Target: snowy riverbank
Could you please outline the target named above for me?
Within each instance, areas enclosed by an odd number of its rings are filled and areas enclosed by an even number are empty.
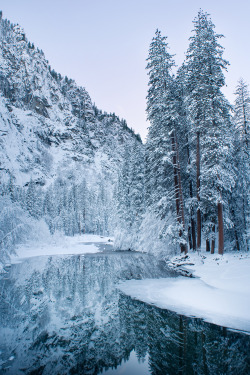
[[[178,270],[183,274],[191,275],[195,277],[185,277],[136,280],[130,280],[122,283],[118,286],[124,293],[129,295],[133,298],[152,304],[164,309],[168,309],[184,315],[199,317],[208,322],[247,332],[250,334],[250,254],[234,252],[220,256],[203,253],[198,255],[192,253],[185,257],[177,256],[167,262],[169,268]],[[112,245],[112,238],[86,234],[81,236],[68,237],[64,236],[54,236],[52,240],[35,243],[34,242],[19,246],[16,250],[16,255],[11,257],[11,263],[17,263],[27,258],[45,255],[68,255],[92,253],[96,253],[103,250],[105,245]]]
[[[130,280],[123,283],[118,287],[124,292],[134,298],[165,309],[169,309],[178,313],[201,318],[208,322],[228,327],[232,329],[241,330],[250,333],[250,254],[244,253],[232,253],[221,256],[202,253],[201,255],[195,254],[191,254],[186,257],[174,257],[169,263],[170,267],[180,269],[188,270],[196,278],[190,278],[181,276],[174,279],[160,279]]]
[[[11,255],[11,263],[15,263],[19,262],[24,259],[37,256],[50,255],[73,255],[91,253],[96,253],[100,251],[99,245],[103,244],[112,244],[113,239],[111,237],[107,237],[89,234],[75,236],[71,237],[58,234],[54,236],[47,241],[37,242],[32,242],[20,245],[15,249],[16,255]]]

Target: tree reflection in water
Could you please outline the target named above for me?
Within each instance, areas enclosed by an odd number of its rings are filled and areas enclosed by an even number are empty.
[[[250,336],[229,331],[225,328],[205,323],[198,319],[184,317],[169,311],[160,309],[132,299],[120,293],[116,286],[119,281],[134,278],[163,277],[174,276],[151,256],[137,253],[111,253],[80,256],[62,256],[34,258],[13,266],[8,280],[1,280],[0,285],[2,292],[0,304],[1,309],[0,322],[0,367],[3,374],[98,374],[111,368],[119,370],[130,357],[131,353],[135,353],[138,361],[148,360],[149,373],[156,375],[169,374],[212,374],[250,374]]]

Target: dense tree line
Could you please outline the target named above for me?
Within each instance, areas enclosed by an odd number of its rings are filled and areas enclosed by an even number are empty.
[[[174,76],[172,71],[175,64],[173,57],[168,51],[168,42],[158,29],[150,45],[147,67],[149,78],[147,102],[147,112],[150,123],[145,152],[143,215],[141,215],[141,231],[147,221],[148,231],[157,219],[159,224],[158,237],[164,239],[180,248],[181,252],[186,252],[190,249],[199,250],[204,245],[207,251],[215,252],[217,246],[219,254],[223,254],[225,240],[228,246],[243,250],[249,250],[249,133],[250,99],[246,83],[241,79],[236,90],[236,99],[234,108],[230,105],[221,90],[225,84],[224,72],[229,64],[223,57],[223,48],[218,41],[223,37],[215,32],[215,27],[207,13],[200,11],[194,21],[194,29],[186,55],[186,60]],[[149,212],[151,216],[151,222],[147,217]],[[130,185],[131,181],[125,184]]]
[[[60,232],[70,236],[87,233],[92,233],[100,235],[107,235],[112,232],[114,217],[112,202],[113,192],[108,183],[100,176],[94,186],[89,186],[84,178],[80,181],[69,181],[66,179],[58,178],[49,186],[45,188],[34,181],[30,180],[27,186],[21,187],[14,184],[12,177],[7,184],[0,184],[0,207],[1,211],[0,226],[0,262],[7,263],[9,255],[15,248],[19,244],[28,240],[41,240],[43,236],[47,237],[56,232]]]
[[[39,185],[39,181],[30,181],[23,187],[15,186],[13,178],[6,184],[1,184],[0,197],[1,213],[0,248],[7,251],[24,238],[36,221],[45,222],[51,234],[60,231],[67,235],[88,233],[105,234],[115,234],[115,246],[120,249],[179,251],[186,253],[189,249],[200,250],[202,246],[213,253],[217,247],[219,253],[223,255],[225,244],[229,248],[249,251],[250,189],[249,141],[250,97],[247,84],[240,78],[236,91],[235,105],[231,106],[222,92],[225,81],[224,72],[229,64],[223,57],[223,47],[218,43],[222,36],[217,34],[208,14],[200,11],[194,21],[194,29],[183,65],[173,75],[174,59],[170,53],[166,37],[157,30],[150,45],[147,66],[149,79],[147,101],[147,113],[150,124],[146,145],[142,144],[138,135],[128,142],[122,130],[131,131],[124,120],[120,121],[123,128],[117,133],[111,133],[118,119],[115,114],[107,116],[91,104],[84,90],[79,90],[68,78],[62,81],[83,132],[87,122],[92,129],[93,137],[92,142],[95,148],[96,130],[95,115],[99,121],[105,121],[105,132],[101,128],[100,145],[110,137],[107,143],[107,155],[113,146],[113,140],[119,136],[124,152],[116,152],[119,171],[111,178],[108,172],[96,177],[95,181],[88,181],[87,175],[80,180],[74,178],[73,170],[68,176],[60,177],[45,186]]]
[[[87,185],[86,181],[83,177],[80,182],[70,182],[62,178],[57,178],[48,188],[44,189],[38,184],[32,180],[24,187],[19,187],[14,185],[11,178],[7,185],[2,184],[1,189],[1,196],[6,199],[9,199],[11,203],[17,204],[31,217],[35,219],[44,219],[48,226],[52,234],[56,231],[60,231],[68,235],[91,233],[103,235],[109,233],[112,219],[112,212],[110,205],[112,193],[101,177],[94,188]]]

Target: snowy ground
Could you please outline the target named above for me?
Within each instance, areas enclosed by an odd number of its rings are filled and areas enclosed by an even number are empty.
[[[61,235],[57,235],[52,237],[52,242],[50,237],[48,242],[45,241],[36,243],[32,242],[20,245],[15,249],[16,255],[11,257],[11,263],[15,263],[19,262],[24,259],[36,256],[49,255],[71,255],[75,254],[96,253],[100,251],[98,245],[105,244],[110,244],[111,237],[100,237],[102,236],[88,234],[71,237]]]
[[[231,253],[221,256],[190,254],[187,258],[175,257],[169,263],[170,267],[177,269],[182,269],[190,271],[196,278],[190,278],[181,276],[176,278],[136,280],[130,280],[122,283],[119,287],[122,291],[132,297],[157,306],[161,308],[169,309],[185,315],[198,317],[203,319],[208,322],[228,327],[232,329],[241,330],[250,333],[250,254]]]

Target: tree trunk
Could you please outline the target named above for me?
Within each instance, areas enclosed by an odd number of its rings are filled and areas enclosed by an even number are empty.
[[[206,252],[210,252],[210,240],[208,239],[206,239]]]
[[[183,197],[182,190],[181,177],[180,170],[179,153],[178,144],[176,134],[175,135],[175,140],[176,156],[177,166],[178,180],[179,194],[180,202],[180,206],[181,220],[184,227],[185,225],[184,210]]]
[[[183,229],[183,232],[185,229],[185,224],[184,207],[182,189],[181,177],[180,168],[179,153],[179,149],[177,140],[176,131],[175,133],[175,139],[176,157],[177,165],[178,181],[179,193],[180,205],[181,221]],[[185,252],[186,255],[188,251],[187,245],[185,244],[186,245],[181,245],[181,252]]]
[[[183,200],[181,204],[180,194],[182,194],[181,188],[181,184],[179,180],[180,179],[180,175],[178,173],[177,150],[177,146],[174,132],[173,132],[171,137],[172,145],[173,158],[174,176],[175,195],[176,207],[176,211],[178,223],[182,225],[184,229],[184,225],[183,221],[184,219],[183,202]],[[187,252],[187,246],[182,244],[180,245],[181,251],[182,252],[188,253]],[[181,229],[179,232],[179,237],[182,238],[183,236],[183,232]]]
[[[214,224],[212,229],[213,233],[213,237],[211,243],[211,254],[214,254],[215,250],[215,226]]]
[[[198,204],[197,213],[197,249],[200,250],[201,246],[201,213],[199,205],[200,205],[200,134],[201,133],[197,132],[197,140],[196,157],[197,181],[196,179],[197,187],[197,200]]]
[[[190,245],[190,249],[192,248],[195,252],[196,250],[196,237],[195,224],[194,215],[194,211],[193,207],[191,207],[190,214],[191,218],[190,222],[191,226],[191,230],[192,244]],[[188,163],[191,169],[190,153],[189,146],[189,141],[188,136],[186,136],[187,150]],[[191,200],[193,197],[193,187],[191,179],[189,175],[189,193]]]
[[[192,240],[193,250],[196,251],[196,237],[195,226],[195,222],[194,218],[191,218],[191,224],[192,236]]]
[[[180,220],[180,211],[179,194],[178,178],[177,167],[176,156],[175,147],[175,143],[174,136],[173,133],[171,138],[172,144],[173,159],[174,175],[174,179],[175,193],[176,211],[178,223]]]
[[[193,248],[192,239],[191,227],[189,225],[188,230],[188,234],[189,248],[191,250]]]
[[[224,237],[223,220],[223,207],[222,203],[218,203],[218,253],[222,255],[223,255],[224,251]]]

